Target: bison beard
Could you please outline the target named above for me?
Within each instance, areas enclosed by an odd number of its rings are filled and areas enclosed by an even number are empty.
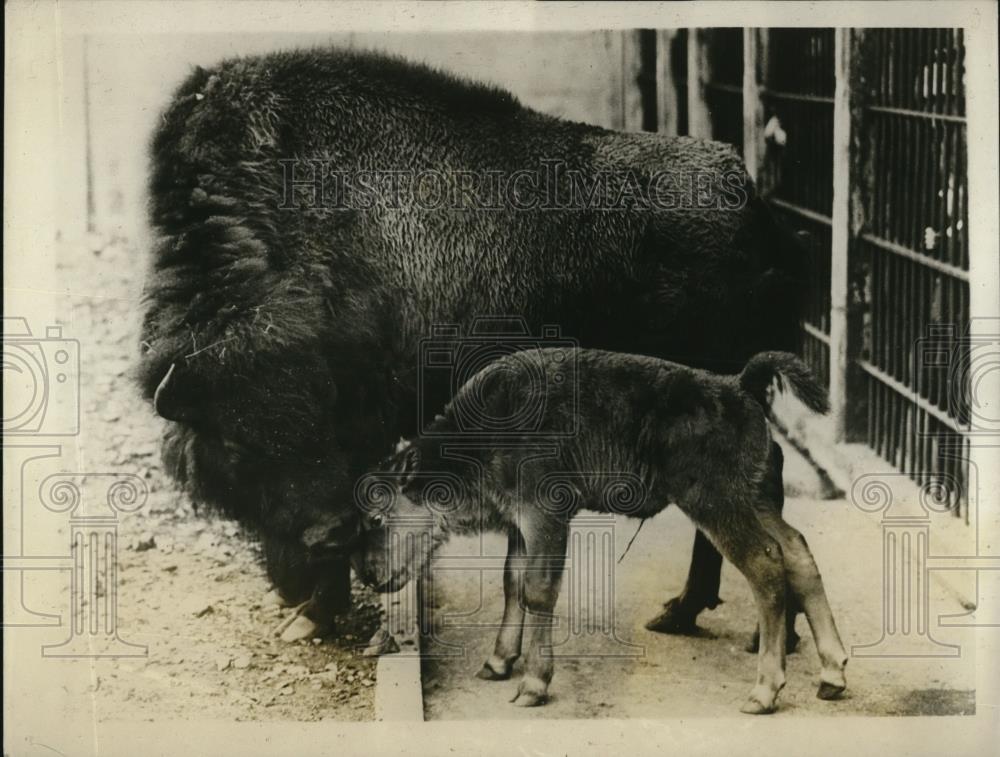
[[[753,189],[733,148],[715,142],[612,131],[549,117],[523,107],[509,94],[381,55],[310,50],[227,61],[212,70],[197,69],[177,90],[152,140],[151,221],[156,243],[146,285],[139,375],[144,394],[169,421],[163,452],[169,472],[196,497],[255,529],[263,541],[269,575],[288,601],[314,598],[311,617],[320,623],[350,603],[347,555],[356,534],[353,483],[388,452],[396,439],[418,432],[417,355],[419,341],[435,322],[468,325],[478,315],[499,314],[523,317],[532,330],[553,322],[584,346],[643,353],[721,371],[738,370],[756,351],[795,348],[803,263],[795,239],[779,227]],[[711,177],[706,207],[532,210],[528,209],[327,208],[302,187],[290,209],[283,182],[290,158],[299,179],[321,168],[347,175],[365,171],[536,171],[547,160],[585,176],[631,170],[645,182],[656,171]],[[721,558],[699,534],[689,583],[663,630],[683,630],[702,608],[716,606]],[[748,201],[734,208],[717,202],[731,177],[738,176]],[[448,386],[429,386],[423,407],[431,414],[448,400]]]

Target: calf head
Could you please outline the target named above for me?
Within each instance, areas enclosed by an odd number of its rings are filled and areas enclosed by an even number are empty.
[[[355,500],[361,513],[362,532],[361,547],[352,557],[353,568],[364,582],[382,592],[398,592],[426,566],[435,550],[446,540],[448,531],[447,513],[463,500],[462,483],[457,477],[446,473],[426,473],[420,471],[421,454],[415,446],[408,445],[389,460],[384,470],[372,473],[362,478],[355,489]]]

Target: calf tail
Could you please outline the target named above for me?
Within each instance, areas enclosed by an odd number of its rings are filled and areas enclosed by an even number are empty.
[[[788,383],[794,395],[813,411],[825,414],[829,409],[829,402],[826,390],[816,381],[809,368],[799,357],[787,352],[770,351],[757,354],[749,360],[739,378],[740,387],[752,396],[767,409],[767,389],[776,377],[782,389],[782,378]]]

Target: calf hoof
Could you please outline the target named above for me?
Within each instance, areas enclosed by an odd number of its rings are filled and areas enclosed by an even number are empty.
[[[511,701],[515,706],[522,707],[534,707],[543,705],[548,701],[547,686],[539,679],[532,677],[526,677],[521,681],[516,695]]]
[[[547,701],[547,695],[541,695],[531,692],[525,692],[523,693],[518,693],[512,701],[515,706],[522,707],[535,707],[544,705]]]
[[[697,613],[693,614],[681,604],[677,598],[673,598],[664,605],[664,610],[657,616],[645,624],[646,629],[657,633],[690,635],[699,632],[695,620]]]
[[[741,707],[741,713],[756,715],[769,714],[775,712],[776,706],[774,702],[769,705],[760,702],[753,694]]]
[[[822,680],[817,692],[817,698],[824,700],[833,700],[840,699],[846,689],[846,684],[841,685],[828,682]]]
[[[487,661],[476,674],[476,677],[482,680],[495,681],[508,680],[511,674],[509,669],[503,672],[499,672],[492,668]]]

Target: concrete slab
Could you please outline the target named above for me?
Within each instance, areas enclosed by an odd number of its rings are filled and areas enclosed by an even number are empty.
[[[377,663],[374,706],[376,720],[391,722],[420,722],[424,719],[421,677],[421,641],[419,629],[420,581],[412,581],[398,593],[382,595],[382,600],[386,618],[385,629],[391,637],[394,646],[398,651],[380,656]]]

